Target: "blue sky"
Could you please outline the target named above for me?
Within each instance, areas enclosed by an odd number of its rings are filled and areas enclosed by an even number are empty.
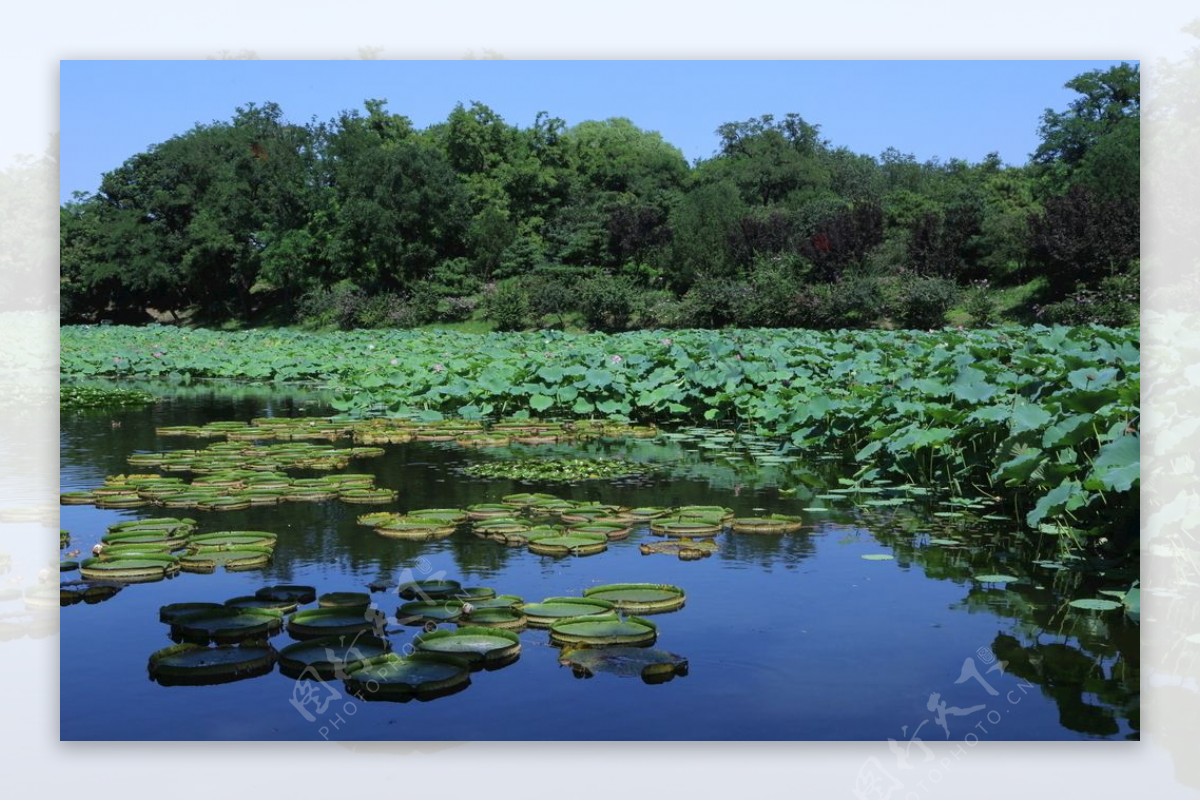
[[[1045,108],[1063,109],[1075,95],[1062,85],[1076,74],[1117,64],[1109,61],[212,61],[64,61],[61,65],[61,199],[68,199],[74,190],[95,191],[101,176],[135,153],[199,124],[229,119],[238,105],[276,101],[290,121],[326,120],[371,98],[387,98],[389,110],[408,116],[420,128],[444,120],[457,102],[481,101],[510,123],[526,128],[542,109],[572,125],[586,120],[625,116],[642,128],[659,132],[691,161],[710,156],[718,145],[714,130],[722,123],[796,111],[834,145],[875,156],[890,146],[919,158],[978,160],[996,150],[1007,164],[1023,164],[1037,145],[1037,124]]]

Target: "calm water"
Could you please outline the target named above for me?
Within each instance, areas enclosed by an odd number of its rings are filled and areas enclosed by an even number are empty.
[[[236,512],[181,512],[199,520],[199,530],[266,529],[280,535],[272,564],[258,571],[182,575],[170,580],[129,586],[109,601],[61,609],[61,737],[69,740],[316,739],[365,740],[880,740],[893,738],[919,760],[920,740],[1126,739],[1138,737],[1138,627],[1121,612],[1085,612],[1065,607],[1069,599],[1129,585],[1128,574],[1089,576],[1035,567],[1033,546],[1010,533],[1016,525],[931,515],[939,506],[874,507],[813,497],[838,484],[836,463],[752,456],[665,437],[652,441],[483,452],[430,443],[387,446],[387,456],[354,462],[346,472],[372,472],[378,485],[399,490],[396,504],[291,503]],[[161,687],[146,675],[149,654],[172,643],[157,611],[163,603],[223,600],[275,583],[313,584],[319,591],[363,591],[370,581],[439,575],[537,601],[549,596],[577,595],[594,584],[642,581],[680,585],[688,594],[685,608],[651,618],[660,627],[656,647],[687,657],[689,673],[659,686],[605,673],[583,680],[561,665],[544,629],[524,630],[520,660],[500,670],[475,672],[466,691],[427,702],[367,702],[348,697],[340,680],[318,688],[327,709],[309,720],[292,703],[297,682],[277,672],[224,685]],[[462,533],[431,544],[391,541],[354,522],[364,511],[463,506],[521,491],[547,491],[562,497],[641,505],[718,504],[747,515],[757,510],[805,515],[812,527],[790,535],[721,535],[717,554],[695,562],[639,553],[638,543],[659,540],[644,528],[595,556],[555,560]],[[198,389],[188,390],[145,410],[63,414],[61,448],[62,491],[94,487],[111,474],[131,472],[124,459],[132,452],[204,446],[206,441],[156,437],[154,426],[327,413],[319,396],[267,389]],[[654,461],[662,471],[638,483],[589,482],[573,486],[469,479],[455,471],[473,460],[582,451]],[[73,536],[69,549],[88,550],[114,521],[164,515],[152,507],[123,511],[64,505],[61,521]],[[1008,585],[980,585],[969,576],[999,571],[1022,578]],[[398,651],[420,629],[392,625],[392,646]],[[394,594],[374,593],[378,608],[393,616],[399,601]],[[960,548],[929,544],[930,536],[962,539]],[[271,640],[278,649],[293,641],[283,632]],[[874,553],[894,554],[894,561],[863,560]]]

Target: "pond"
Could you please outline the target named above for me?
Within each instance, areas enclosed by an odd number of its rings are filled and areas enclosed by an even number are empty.
[[[115,522],[178,514],[196,519],[198,531],[269,531],[278,537],[268,565],[238,572],[182,573],[168,580],[131,584],[103,602],[74,604],[61,609],[61,737],[66,740],[893,740],[916,755],[924,740],[1138,739],[1139,627],[1128,611],[1071,607],[1071,600],[1105,598],[1136,580],[1136,565],[1091,572],[1065,568],[1053,543],[1031,541],[1005,516],[921,491],[898,494],[850,481],[839,458],[784,451],[768,442],[710,431],[686,430],[644,439],[597,439],[585,443],[469,448],[437,441],[386,445],[382,456],[355,461],[340,472],[373,473],[376,486],[398,491],[394,502],[370,507],[333,500],[208,511],[63,505],[60,525],[71,534],[63,555],[89,551]],[[274,584],[312,585],[319,592],[367,592],[370,584],[446,578],[537,602],[549,597],[579,596],[595,585],[644,582],[681,587],[687,602],[676,611],[643,616],[658,627],[654,647],[686,659],[687,668],[659,682],[599,670],[587,678],[563,663],[545,628],[519,630],[520,658],[502,668],[473,671],[466,689],[426,700],[357,699],[340,679],[291,678],[277,668],[225,683],[180,687],[150,679],[149,655],[173,644],[158,608],[180,602],[222,602]],[[641,545],[664,541],[643,523],[596,555],[553,557],[479,538],[464,526],[446,538],[422,543],[386,538],[356,521],[362,513],[492,503],[520,491],[634,507],[721,506],[740,516],[799,515],[805,526],[789,534],[720,532],[710,557],[693,559],[642,551]],[[62,413],[61,490],[96,488],[110,475],[135,472],[125,460],[131,453],[205,447],[213,441],[156,435],[159,426],[330,414],[320,393],[278,387],[213,385],[172,389],[148,407]],[[650,466],[650,473],[633,478],[556,483],[470,477],[462,471],[473,464],[511,458],[624,458]],[[395,620],[402,598],[391,588],[371,593],[394,651],[404,651],[423,628]],[[269,638],[277,650],[295,641],[285,630]]]

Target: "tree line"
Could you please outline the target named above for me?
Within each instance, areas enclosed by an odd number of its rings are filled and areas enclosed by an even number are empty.
[[[610,330],[643,327],[797,326],[827,328],[879,325],[934,327],[955,307],[976,325],[1020,315],[1060,322],[1128,323],[1136,319],[1139,248],[1139,70],[1135,64],[1081,74],[1066,84],[1078,94],[1065,110],[1046,110],[1039,123],[1040,146],[1022,166],[1005,165],[994,152],[980,161],[924,161],[890,148],[876,158],[836,146],[796,113],[720,125],[714,156],[689,164],[677,147],[623,117],[571,125],[542,111],[527,128],[510,124],[483,103],[458,104],[444,121],[422,129],[375,98],[328,121],[292,124],[274,102],[238,107],[230,120],[200,125],[134,155],[104,176],[96,193],[78,193],[60,208],[62,320],[148,321],[148,312],[203,323],[405,326],[483,318],[502,330],[555,324]]]

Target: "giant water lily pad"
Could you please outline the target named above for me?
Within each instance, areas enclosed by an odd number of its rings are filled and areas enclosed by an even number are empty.
[[[578,597],[549,597],[540,603],[526,604],[521,609],[527,617],[529,625],[535,627],[547,627],[556,620],[567,618],[610,613],[615,608],[611,602],[599,599],[590,599]]]
[[[734,533],[762,533],[773,534],[792,533],[800,530],[805,526],[801,517],[778,514],[761,517],[734,517],[730,523],[731,529]]]
[[[206,685],[223,683],[266,674],[272,670],[276,657],[275,649],[263,642],[236,645],[204,646],[193,643],[185,643],[169,647],[153,653],[149,660],[148,670],[152,679],[163,685]]]
[[[81,602],[93,604],[109,599],[119,592],[123,585],[122,583],[102,580],[85,581],[81,580],[62,582],[60,585],[59,604],[65,606]]]
[[[638,617],[621,618],[618,614],[610,614],[561,619],[553,622],[549,625],[551,642],[558,645],[625,646],[650,645],[656,640],[657,628],[655,624]]]
[[[255,608],[270,609],[278,611],[285,615],[292,613],[297,609],[299,604],[295,600],[281,599],[267,599],[254,595],[234,597],[225,601],[224,606],[240,608]]]
[[[675,585],[644,583],[628,583],[596,586],[585,590],[583,594],[584,598],[605,600],[613,604],[617,610],[646,614],[672,611],[681,608],[685,602],[685,592]]]
[[[155,557],[148,555],[141,555],[134,557],[107,559],[93,558],[84,560],[80,564],[81,576],[85,579],[99,579],[119,581],[128,583],[160,580],[168,576],[175,575],[179,570],[179,560],[171,556]]]
[[[286,646],[279,651],[280,671],[286,675],[295,677],[310,669],[323,679],[335,677],[345,678],[346,674],[360,666],[365,661],[391,651],[391,644],[386,640],[365,632],[359,632],[352,635],[342,635],[303,640]]]
[[[521,645],[517,635],[505,630],[476,625],[459,627],[456,631],[438,630],[417,635],[412,641],[417,650],[459,656],[471,663],[486,667],[496,667],[511,663],[519,656]]]
[[[682,539],[669,539],[661,541],[640,543],[638,547],[642,555],[659,554],[672,554],[684,561],[693,561],[710,556],[718,550],[716,543],[711,539],[700,539],[696,540]]]
[[[457,597],[462,589],[460,582],[448,579],[429,579],[403,583],[396,588],[400,597],[407,599],[437,599]]]
[[[560,556],[585,556],[600,553],[607,549],[608,537],[604,534],[572,533],[560,533],[530,534],[526,532],[527,546],[530,551],[539,555]]]
[[[277,542],[277,534],[263,531],[224,531],[218,532],[194,535],[188,539],[188,549],[197,550],[201,548],[216,547],[234,548],[239,547],[250,546],[271,547]]]
[[[317,600],[319,607],[364,607],[370,604],[370,593],[338,591],[339,592],[328,592],[321,595]]]
[[[253,569],[267,564],[273,556],[273,548],[244,546],[227,548],[214,548],[204,547],[195,552],[178,557],[181,569],[191,572],[208,573],[214,572],[218,566],[223,566],[228,571]]]
[[[1073,608],[1097,611],[1109,611],[1121,608],[1123,603],[1109,599],[1094,598],[1073,600],[1068,604]]]
[[[264,609],[241,609],[229,607],[203,610],[175,617],[171,624],[172,637],[202,644],[211,641],[218,643],[234,643],[254,639],[262,639],[279,632],[283,626],[283,616],[279,611]]]
[[[176,602],[159,607],[159,618],[161,622],[170,624],[197,612],[214,610],[224,608],[223,604],[212,602]]]
[[[651,531],[656,534],[672,537],[693,538],[716,537],[724,528],[724,523],[718,518],[701,519],[693,517],[685,517],[672,516],[655,519],[651,523]]]
[[[294,639],[309,639],[321,637],[352,634],[373,630],[381,612],[367,607],[330,607],[299,611],[292,614],[287,620],[287,631]]]
[[[648,684],[659,684],[688,673],[688,661],[683,657],[667,651],[653,648],[616,646],[617,647],[581,648],[568,647],[560,654],[560,663],[571,668],[576,677],[589,678],[601,672],[623,677],[639,677]]]
[[[1018,577],[1007,574],[980,574],[973,577],[975,580],[982,583],[1009,583],[1019,581]]]
[[[503,594],[488,598],[475,598],[469,599],[469,602],[475,610],[499,608],[510,609],[519,609],[523,606],[524,602],[522,598],[518,596],[509,594]]]
[[[397,614],[397,621],[405,625],[423,625],[457,621],[463,613],[463,603],[459,601],[450,599],[440,599],[442,600],[416,601],[403,604],[399,607]]]
[[[472,607],[469,611],[464,611],[464,616],[459,620],[459,625],[472,625],[513,630],[523,629],[528,623],[528,617],[517,608],[509,607],[479,608]],[[464,610],[468,609],[464,605]]]
[[[348,693],[365,700],[388,700],[407,701],[412,699],[427,700],[447,695],[465,688],[470,682],[470,670],[468,661],[456,656],[424,652],[416,652],[407,656],[391,652],[365,661],[347,675],[345,682]]]

